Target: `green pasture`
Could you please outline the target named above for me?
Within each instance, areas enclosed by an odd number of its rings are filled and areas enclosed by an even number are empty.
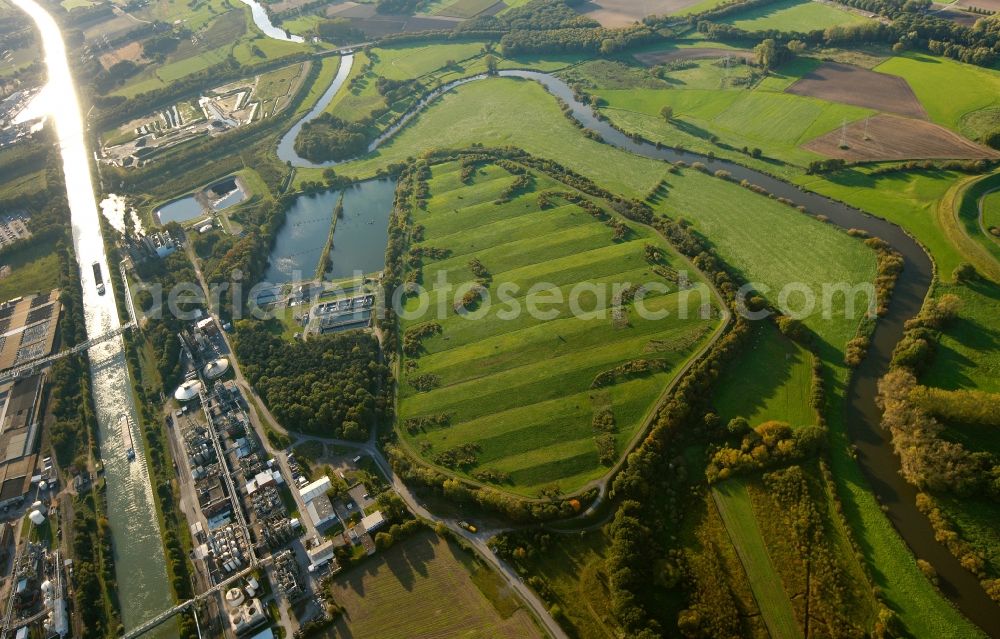
[[[982,218],[983,224],[987,231],[992,228],[1000,228],[1000,191],[993,191],[984,196],[982,202]]]
[[[806,293],[794,293],[794,288],[808,289],[816,297],[815,311],[803,319],[804,324],[818,335],[820,353],[824,360],[835,363],[845,345],[855,334],[866,308],[865,301],[859,296],[851,317],[843,295],[833,296],[825,317],[821,311],[824,286],[845,283],[851,286],[873,282],[875,274],[875,255],[864,244],[832,227],[777,201],[750,192],[737,185],[688,168],[683,170],[683,177],[670,176],[666,179],[668,194],[658,206],[671,217],[691,220],[696,230],[709,240],[727,263],[741,272],[747,280],[769,288],[763,295],[775,303],[785,286],[789,311],[807,310]]]
[[[994,70],[962,63],[948,58],[914,53],[893,57],[875,68],[879,72],[895,75],[905,78],[933,121],[947,127],[961,132],[963,117],[968,127],[970,114],[983,110],[997,107],[997,97],[1000,93],[1000,72]]]
[[[1000,392],[1000,324],[996,321],[1000,316],[1000,285],[986,281],[981,280],[964,285],[943,285],[936,288],[936,295],[956,294],[962,302],[958,319],[944,330],[931,364],[921,377],[921,383],[950,390],[961,389],[975,389],[990,392]]]
[[[166,0],[162,0],[149,7],[150,17],[170,23],[182,23],[192,31],[192,37],[181,41],[175,50],[168,55],[162,64],[149,66],[116,90],[114,94],[129,97],[166,86],[178,80],[226,61],[231,55],[239,64],[252,65],[312,50],[315,46],[277,40],[264,36],[253,23],[249,7],[239,2],[220,0],[191,4]]]
[[[612,148],[583,136],[561,111],[553,98],[538,84],[532,81],[505,78],[485,80],[464,85],[443,96],[385,145],[366,157],[341,165],[337,173],[352,176],[372,176],[377,169],[430,149],[463,148],[477,142],[490,146],[515,145],[539,156],[555,160],[598,182],[605,187],[628,196],[643,197],[655,186],[665,170],[663,164]],[[297,171],[298,180],[315,179],[319,172]]]
[[[803,176],[795,181],[808,189],[844,202],[889,220],[904,228],[926,247],[937,264],[940,276],[949,281],[954,268],[963,260],[962,253],[949,241],[938,216],[939,201],[962,175],[956,172],[939,170],[913,171],[875,175],[863,167],[853,167],[843,171],[822,176]]]
[[[434,12],[435,15],[464,18],[468,19],[476,16],[495,4],[497,0],[452,0],[447,2],[440,8]]]
[[[442,260],[424,260],[423,281],[429,291],[426,312],[404,322],[404,330],[433,318],[442,327],[440,334],[423,339],[424,355],[403,361],[409,376],[433,374],[440,380],[440,387],[421,393],[404,381],[400,386],[399,419],[448,414],[451,424],[412,434],[402,432],[404,439],[428,459],[445,450],[470,443],[479,446],[477,466],[468,470],[496,469],[510,474],[509,491],[533,495],[541,488],[555,486],[569,492],[608,470],[599,464],[592,423],[595,412],[610,408],[616,419],[615,450],[621,455],[668,383],[718,323],[717,309],[709,320],[700,317],[701,304],[714,305],[710,292],[700,287],[689,293],[651,293],[644,302],[647,309],[670,311],[666,319],[644,319],[634,306],[627,308],[627,325],[614,323],[611,311],[614,284],[665,283],[644,259],[644,246],[649,242],[666,250],[675,269],[687,266],[649,229],[635,225],[627,240],[613,243],[610,229],[574,205],[540,210],[533,192],[502,205],[493,202],[514,177],[496,167],[482,168],[471,186],[460,184],[457,164],[435,166],[429,210],[414,213],[414,222],[424,226],[424,246],[449,249],[452,255]],[[466,283],[475,279],[467,264],[475,256],[491,273],[494,305],[480,309],[475,320],[460,316],[452,310]],[[664,370],[592,389],[594,376],[635,359],[661,359]],[[558,288],[565,303],[544,303],[553,294],[532,292],[532,286],[543,283]],[[575,286],[583,282],[594,285],[578,297],[577,314],[569,302]],[[548,178],[537,175],[535,191],[558,186]],[[413,297],[406,309],[416,315],[421,302]],[[511,287],[508,300],[501,300],[499,285]],[[529,304],[537,304],[545,316],[529,313]],[[516,304],[524,312],[506,314]]]
[[[810,405],[812,377],[812,355],[802,347],[785,337],[769,322],[757,322],[750,342],[733,361],[727,365],[723,375],[715,386],[713,404],[719,416],[726,422],[735,417],[745,417],[752,426],[770,420],[784,421],[795,426],[816,424],[816,413]]]
[[[48,246],[36,245],[5,252],[0,258],[0,266],[8,266],[12,269],[10,274],[0,279],[0,300],[6,300],[33,293],[44,293],[58,287],[59,275],[58,257]]]
[[[477,42],[461,42],[459,43],[438,43],[381,47],[373,49],[373,53],[378,57],[378,62],[373,70],[378,75],[397,80],[417,78],[446,66],[451,61],[458,62],[481,53],[483,45]]]
[[[805,0],[780,0],[780,1],[753,8],[722,18],[719,22],[732,25],[737,28],[752,32],[774,30],[789,32],[806,32],[836,26],[864,22],[865,18],[829,5]]]

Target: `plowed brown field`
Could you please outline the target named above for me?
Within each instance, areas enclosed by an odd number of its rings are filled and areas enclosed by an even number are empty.
[[[1000,157],[1000,153],[974,143],[949,130],[926,121],[883,114],[869,118],[867,126],[867,140],[865,119],[854,122],[846,126],[846,148],[841,148],[842,130],[838,129],[804,144],[803,148],[825,156],[853,161],[928,159],[992,159]]]
[[[829,62],[821,65],[791,85],[786,91],[794,94],[814,97],[830,101],[865,107],[880,111],[927,119],[927,113],[904,78],[845,64]]]

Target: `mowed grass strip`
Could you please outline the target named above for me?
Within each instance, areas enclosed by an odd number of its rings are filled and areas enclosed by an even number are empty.
[[[749,494],[741,480],[729,480],[712,487],[712,496],[750,582],[750,586],[772,638],[789,639],[800,639],[804,635],[797,622],[790,600],[782,585],[782,581],[773,564],[755,517]]]
[[[462,549],[431,533],[423,533],[399,543],[331,581],[333,599],[345,609],[338,621],[336,635],[358,639],[409,639],[413,637],[492,637],[514,639],[539,639],[543,636],[528,613],[498,577],[477,562]]]
[[[645,246],[652,243],[665,251],[674,269],[692,269],[649,229],[629,222],[632,231],[626,240],[613,242],[611,229],[576,206],[559,205],[543,210],[537,204],[537,191],[559,186],[544,175],[534,175],[534,190],[499,205],[493,202],[514,178],[492,164],[478,168],[471,185],[461,183],[457,162],[434,166],[427,209],[413,212],[413,222],[425,227],[421,247],[451,250],[443,260],[423,259],[423,284],[428,290],[425,314],[418,314],[420,301],[410,298],[403,330],[434,319],[442,330],[422,341],[423,354],[405,361],[406,378],[435,374],[440,386],[421,393],[404,380],[399,389],[400,420],[448,414],[449,424],[402,435],[429,462],[439,453],[466,444],[478,445],[477,464],[466,472],[487,468],[509,472],[511,480],[501,487],[533,497],[540,488],[554,484],[569,491],[607,471],[599,462],[592,424],[595,411],[609,407],[616,418],[615,447],[621,454],[675,373],[718,324],[719,309],[703,319],[702,306],[715,304],[705,284],[686,291],[653,292],[643,302],[649,311],[669,311],[665,318],[644,317],[633,307],[626,307],[627,323],[616,328],[613,319],[614,288],[653,282],[666,283],[645,259]],[[475,256],[491,274],[490,293],[495,302],[470,316],[459,316],[453,308],[474,275],[468,264]],[[590,389],[595,376],[634,359],[662,360],[662,369],[598,389]],[[531,292],[531,286],[540,283],[556,287],[563,303],[545,303],[552,294]],[[569,303],[571,292],[585,284],[576,308]],[[500,286],[510,286],[509,297],[498,298]],[[528,311],[531,305],[552,315],[542,316]],[[516,307],[522,312],[501,316]],[[688,277],[699,285],[697,272]]]

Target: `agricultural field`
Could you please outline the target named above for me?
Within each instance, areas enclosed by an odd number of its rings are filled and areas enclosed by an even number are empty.
[[[779,0],[781,1],[742,11],[719,21],[747,31],[759,31],[774,30],[798,32],[805,32],[835,26],[864,22],[865,18],[827,4],[822,4],[808,0]]]
[[[816,421],[816,415],[810,404],[812,377],[812,354],[779,333],[773,325],[762,322],[756,324],[751,342],[728,367],[717,385],[712,403],[721,419],[726,422],[735,417],[745,417],[752,426],[770,420],[784,421],[794,426],[813,425]]]
[[[786,90],[790,93],[818,98],[833,102],[839,102],[905,116],[922,119],[927,117],[926,111],[904,78],[871,71],[860,67],[827,61],[803,76]]]
[[[10,267],[10,273],[0,277],[0,300],[7,300],[31,293],[48,291],[58,287],[59,275],[58,256],[43,245],[35,245],[12,251],[7,251],[0,258],[0,268]]]
[[[638,2],[634,0],[589,0],[576,7],[578,11],[595,20],[605,27],[624,27],[640,21],[646,16],[683,14],[705,10],[719,3],[722,0],[645,0]]]
[[[112,92],[116,95],[131,97],[150,90],[161,88],[190,75],[226,61],[231,54],[239,63],[248,65],[313,50],[314,46],[274,40],[263,35],[252,22],[249,7],[241,3],[230,4],[224,0],[215,0],[189,5],[178,0],[156,0],[135,15],[137,19],[161,20],[168,23],[182,25],[190,32],[190,36],[180,42],[166,54],[162,62],[145,65],[142,70]],[[109,27],[107,21],[98,23],[96,32],[85,31],[86,37],[98,45]],[[119,16],[112,19],[125,21],[119,28],[124,34],[138,25],[126,16]]]
[[[821,299],[823,283],[848,283],[852,286],[874,281],[875,257],[873,252],[861,242],[811,217],[768,198],[749,193],[739,186],[689,168],[682,171],[682,177],[669,176],[667,180],[668,195],[657,207],[672,217],[689,219],[697,231],[710,239],[722,258],[741,273],[746,280],[759,284],[764,295],[775,302],[782,288],[793,282],[812,291],[817,300]],[[825,319],[817,312],[803,319],[803,323],[817,333],[823,342],[824,360],[836,361],[836,355],[854,335],[866,309],[864,301],[859,297],[852,317],[847,316],[848,307],[843,296],[836,296],[829,308],[829,318]],[[789,293],[789,306],[797,310],[802,297]]]
[[[495,637],[514,639],[543,637],[530,615],[494,573],[480,564],[464,550],[432,533],[422,533],[399,543],[332,581],[332,599],[345,610],[329,636],[347,636],[359,639],[408,639],[415,636],[439,636]]]
[[[429,149],[464,148],[473,143],[495,146],[515,145],[539,156],[557,160],[615,192],[634,197],[645,197],[663,175],[664,165],[601,144],[582,135],[566,118],[553,98],[538,84],[531,81],[504,78],[479,81],[462,86],[443,96],[402,131],[370,156],[340,165],[337,173],[350,176],[371,176],[379,169]],[[295,177],[300,180],[317,179],[319,172],[300,170]],[[533,113],[531,118],[522,117],[525,112]]]
[[[452,17],[468,19],[480,15],[498,3],[498,0],[449,0],[433,13],[438,16]]]
[[[839,129],[844,122],[853,122],[874,114],[873,110],[784,92],[786,88],[815,66],[815,62],[805,60],[781,69],[762,82],[747,84],[754,71],[738,63],[737,54],[720,49],[717,56],[704,59],[693,59],[695,54],[686,54],[686,68],[666,71],[664,78],[671,88],[598,88],[592,91],[605,102],[600,111],[625,130],[641,133],[644,137],[704,152],[723,153],[726,149],[761,148],[767,156],[803,165],[824,156],[800,147],[815,138]],[[761,167],[780,174],[795,171],[782,162],[761,163]],[[673,108],[673,119],[667,123],[660,113],[664,105]]]
[[[978,130],[982,123],[990,121],[996,108],[996,97],[1000,91],[1000,71],[965,64],[946,58],[915,54],[893,57],[876,67],[875,71],[899,76],[906,80],[926,110],[932,121],[975,138],[988,131]],[[949,86],[949,91],[940,91],[941,86]]]
[[[495,482],[508,491],[531,495],[554,486],[567,493],[598,477],[622,455],[651,412],[664,388],[719,323],[718,310],[707,287],[695,286],[690,293],[659,293],[646,297],[645,308],[669,311],[669,317],[655,320],[625,302],[617,312],[612,286],[665,282],[643,255],[647,244],[662,248],[667,271],[686,271],[693,284],[698,276],[648,229],[628,222],[632,230],[621,240],[613,241],[611,230],[577,206],[563,202],[542,212],[536,194],[559,185],[543,175],[534,175],[534,188],[499,206],[491,204],[515,179],[497,166],[481,169],[470,186],[461,183],[457,163],[436,166],[430,185],[431,199],[426,210],[414,213],[414,223],[423,226],[423,240],[415,246],[447,251],[447,256],[424,265],[421,279],[429,289],[429,309],[441,309],[403,322],[404,331],[416,331],[436,323],[436,330],[419,342],[421,354],[404,358],[405,381],[400,385],[399,418],[405,440],[426,459],[472,478],[503,477]],[[477,276],[479,266],[489,270],[489,291],[496,297],[500,286],[517,286],[508,292],[524,312],[510,313],[508,304],[476,310],[477,322],[455,313],[453,307]],[[583,292],[576,314],[571,303],[544,307],[544,314],[526,311],[546,295],[528,288],[539,283],[552,283],[568,301],[577,285],[600,287],[601,293]],[[617,368],[638,361],[647,362],[639,373],[619,373]],[[606,415],[611,420],[595,435],[595,422]],[[420,381],[432,377],[436,383],[422,392]],[[597,384],[597,376],[610,372],[611,380]],[[406,309],[416,311],[418,300],[411,299]]]
[[[802,147],[821,155],[851,161],[885,161],[915,159],[998,159],[1000,155],[997,151],[974,143],[945,128],[923,121],[882,114],[860,121],[856,121],[840,129],[836,129],[807,143]]]

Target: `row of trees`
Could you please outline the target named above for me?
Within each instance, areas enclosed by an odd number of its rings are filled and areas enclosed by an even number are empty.
[[[881,44],[891,45],[896,52],[911,49],[920,50],[981,66],[992,66],[1000,55],[1000,25],[994,20],[980,20],[970,27],[926,12],[928,1],[839,0],[844,4],[879,13],[894,18],[892,22],[868,21],[806,32],[783,32],[775,29],[751,32],[717,21],[722,17],[769,3],[775,0],[748,0],[728,4],[690,17],[691,23],[696,24],[699,31],[714,39],[729,40],[774,41],[774,46],[769,48],[779,59],[799,46],[837,46],[856,43]]]
[[[895,368],[880,380],[878,402],[883,411],[882,425],[892,433],[893,446],[901,461],[901,472],[907,481],[922,489],[934,492],[949,492],[965,496],[986,496],[1000,500],[1000,464],[989,452],[971,452],[959,443],[942,438],[944,426],[910,396],[917,387],[916,378],[912,372],[903,368]]]

